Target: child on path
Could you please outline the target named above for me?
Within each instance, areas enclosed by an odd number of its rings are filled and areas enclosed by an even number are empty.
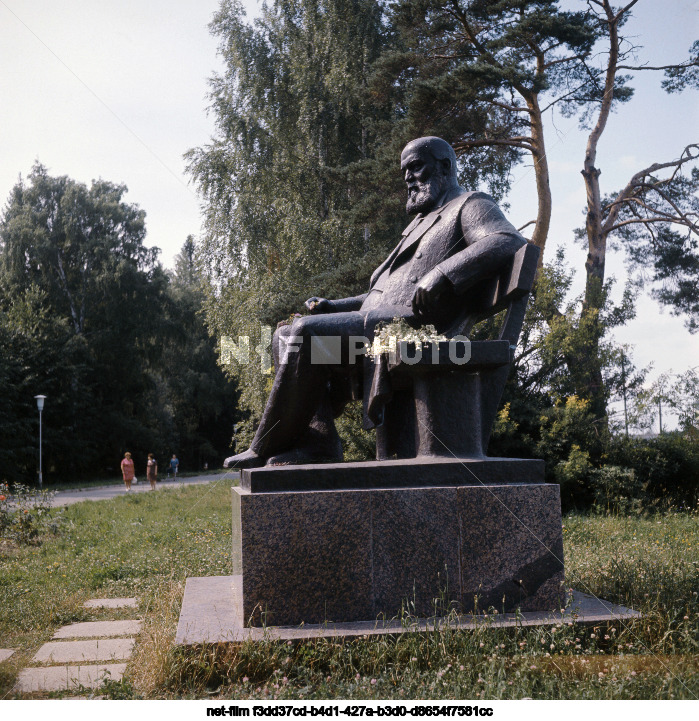
[[[173,480],[176,480],[179,465],[179,461],[176,455],[177,454],[173,454],[170,463],[170,469],[173,476]]]

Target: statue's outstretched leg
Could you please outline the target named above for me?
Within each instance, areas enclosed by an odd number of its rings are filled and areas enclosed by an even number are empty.
[[[328,386],[331,376],[331,365],[338,367],[347,366],[349,338],[353,336],[361,337],[363,330],[363,317],[358,313],[340,313],[334,314],[304,317],[287,326],[280,328],[274,335],[276,376],[263,416],[250,448],[246,451],[225,460],[224,468],[255,468],[269,463],[298,463],[342,459],[341,443],[333,422],[333,415],[328,395]],[[322,353],[313,352],[311,338],[324,340],[332,337],[340,339],[334,344],[331,340],[328,347],[340,349],[340,353],[326,363]],[[290,345],[284,355],[284,342]],[[315,350],[319,347],[316,341]]]

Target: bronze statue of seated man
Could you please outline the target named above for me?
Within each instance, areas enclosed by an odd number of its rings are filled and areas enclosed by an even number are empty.
[[[489,194],[467,191],[458,184],[455,152],[447,142],[437,137],[423,137],[408,143],[401,155],[401,167],[408,190],[407,213],[416,215],[387,259],[373,273],[367,294],[336,300],[313,297],[304,304],[311,313],[276,331],[273,343],[276,376],[261,422],[249,449],[225,460],[225,468],[255,468],[266,464],[299,463],[327,460],[342,460],[342,448],[333,421],[352,396],[350,378],[361,370],[356,338],[372,338],[377,323],[400,317],[415,327],[428,322],[450,338],[463,324],[464,312],[468,310],[470,295],[478,292],[479,284],[503,270],[526,241],[507,220]]]

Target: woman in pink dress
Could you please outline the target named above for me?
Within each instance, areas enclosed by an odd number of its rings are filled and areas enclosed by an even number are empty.
[[[130,452],[126,452],[124,458],[121,463],[121,467],[123,479],[128,493],[131,489],[131,484],[134,477],[134,463]]]

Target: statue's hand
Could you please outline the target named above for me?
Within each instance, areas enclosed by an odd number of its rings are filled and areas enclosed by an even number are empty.
[[[313,314],[320,314],[332,312],[332,301],[314,296],[310,298],[305,302],[305,306],[308,311]]]
[[[413,312],[417,317],[427,315],[434,310],[437,303],[444,292],[451,288],[452,284],[446,276],[437,269],[433,269],[421,279],[416,288],[412,301],[412,308]]]

